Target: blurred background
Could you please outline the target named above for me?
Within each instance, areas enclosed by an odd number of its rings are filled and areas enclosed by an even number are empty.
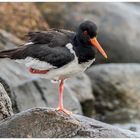
[[[140,53],[140,3],[95,3],[97,2],[89,3],[86,2],[82,3],[73,3],[69,2],[53,3],[50,2],[46,3],[0,3],[0,50],[18,47],[26,41],[26,33],[30,31],[47,30],[50,28],[62,28],[75,31],[78,25],[85,20],[92,20],[98,25],[98,36],[97,38],[101,45],[108,54],[108,60],[106,60],[97,52],[96,62],[84,73],[66,81],[66,87],[64,93],[64,104],[66,108],[76,113],[124,128],[134,131],[140,132]],[[49,80],[33,78],[23,66],[6,59],[4,60],[0,60],[0,81],[4,86],[12,101],[13,109],[15,113],[34,107],[57,107],[58,101],[58,84],[52,84]]]

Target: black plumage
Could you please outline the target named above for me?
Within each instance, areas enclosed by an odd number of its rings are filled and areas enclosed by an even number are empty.
[[[74,42],[74,48],[73,48],[78,58],[78,60],[79,64],[87,62],[90,60],[94,59],[95,57],[95,50],[91,45],[90,43],[85,44],[81,43],[77,37],[76,35],[73,42]]]
[[[29,32],[27,35],[28,38],[29,36],[29,41],[30,41],[36,44],[46,44],[50,47],[55,47],[59,46],[61,47],[65,46],[69,41],[71,43],[74,36],[75,36],[75,32],[70,31],[62,29],[50,29],[52,30],[45,31],[33,32]]]

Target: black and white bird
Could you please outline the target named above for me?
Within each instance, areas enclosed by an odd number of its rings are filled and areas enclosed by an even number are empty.
[[[78,26],[77,32],[72,32],[67,30],[61,29],[54,29],[46,31],[34,32],[28,32],[29,42],[25,44],[21,47],[9,50],[5,50],[0,52],[0,58],[9,58],[16,61],[16,62],[23,63],[28,69],[30,73],[36,76],[43,78],[59,81],[59,106],[57,109],[66,113],[69,114],[69,112],[63,108],[63,98],[64,80],[84,71],[95,61],[95,48],[97,48],[102,55],[106,58],[108,57],[98,42],[96,38],[97,34],[97,29],[96,24],[90,21],[85,21]]]

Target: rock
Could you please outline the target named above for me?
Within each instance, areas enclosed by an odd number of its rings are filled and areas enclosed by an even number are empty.
[[[0,120],[2,120],[12,115],[13,115],[13,113],[11,101],[3,86],[0,82]]]
[[[67,19],[70,18],[66,16],[70,14],[66,12],[70,12],[66,10],[68,9],[66,8],[70,8],[70,5],[72,5],[73,7],[73,4],[69,3],[70,4],[69,6],[68,4],[63,2],[64,3],[59,4],[61,3],[54,3],[48,2],[50,3],[39,3],[41,4],[36,3],[36,5],[43,15],[44,19],[47,21],[51,28],[57,28],[61,27],[60,28],[69,26],[68,21],[67,23]],[[55,20],[58,18],[59,16],[59,20]],[[64,12],[63,14],[61,13]]]
[[[50,81],[42,79],[41,81],[39,78],[33,77],[23,65],[16,63],[11,60],[7,59],[0,59],[0,68],[1,66],[0,74],[0,78],[4,80],[10,87],[10,90],[9,95],[12,101],[13,105],[13,109],[15,113],[28,109],[32,107],[43,107],[50,106],[57,107],[58,103],[58,90],[56,85],[50,83]],[[76,113],[82,114],[82,112],[80,104],[76,97],[74,97],[71,90],[67,89],[65,89],[64,96],[64,102],[66,106],[66,108]],[[8,33],[2,32],[1,33],[4,39],[3,40],[8,43],[3,46],[7,49],[14,47],[16,47],[16,44],[13,43],[14,42],[14,39],[12,43],[11,42],[9,38],[11,35],[8,36],[4,35]],[[9,46],[8,44],[9,42]]]
[[[101,64],[103,65],[94,66],[88,69],[87,73],[91,79],[92,83],[93,92],[95,97],[95,103],[96,113],[99,114],[100,119],[107,122],[112,123],[132,121],[133,123],[140,120],[140,88],[139,84],[140,78],[139,74],[140,72],[140,65],[138,64]]]
[[[0,50],[5,49],[5,45],[6,47],[6,49],[12,49],[16,47],[16,45],[22,44],[24,42],[20,40],[20,39],[9,33],[4,30],[0,29]]]
[[[40,12],[36,7],[34,3],[1,3],[0,6],[0,18],[1,16],[0,24],[0,28],[14,34],[15,35],[21,39],[23,39],[25,38],[25,34],[30,31],[37,30],[44,30],[48,29],[48,25],[43,18]]]
[[[5,120],[0,123],[0,137],[7,138],[11,137],[14,138],[32,138],[30,137],[39,138],[76,138],[126,138],[140,138],[140,134],[128,130],[124,130],[104,123],[78,115],[74,115],[74,114],[70,116],[58,111],[53,110],[55,109],[39,108],[35,108],[17,114],[10,118]]]
[[[124,124],[114,124],[114,126],[118,126],[120,128],[126,129],[136,132],[140,133],[140,123],[126,123]]]
[[[67,87],[73,91],[75,95],[78,99],[80,102],[85,102],[87,100],[94,100],[94,97],[92,93],[92,87],[91,82],[88,76],[84,73],[82,73],[78,74],[78,75],[67,80],[66,83]]]
[[[139,46],[140,42],[139,37],[140,39],[140,30],[139,26],[140,20],[140,11],[139,6],[134,5],[127,3],[86,3],[46,3],[46,7],[44,3],[43,2],[43,6],[42,10],[45,18],[47,19],[48,23],[50,23],[51,27],[63,28],[75,30],[76,27],[84,20],[91,20],[95,22],[97,24],[99,33],[98,35],[98,39],[100,43],[108,55],[108,60],[105,60],[99,52],[97,55],[96,62],[98,63],[123,62],[123,63],[130,62],[139,63],[140,61],[140,48]],[[57,17],[59,17],[59,20],[57,20]]]
[[[3,80],[0,76],[0,84],[3,84],[1,85],[5,88],[4,89],[8,95],[11,101],[12,105],[11,104],[12,108],[12,109],[14,113],[19,112],[19,109],[17,105],[16,98],[15,94],[14,93],[5,80]]]
[[[80,74],[74,77],[67,80],[66,82],[67,88],[68,88],[73,91],[75,97],[77,97],[77,98],[80,102],[81,103],[83,112],[85,116],[90,116],[95,114],[96,113],[95,110],[94,106],[95,99],[92,93],[92,87],[91,82],[88,76],[84,73],[80,73]]]
[[[140,3],[136,2],[128,2],[126,3],[131,4],[138,7],[140,6]]]

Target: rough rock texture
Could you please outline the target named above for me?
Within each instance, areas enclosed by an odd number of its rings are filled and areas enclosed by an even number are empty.
[[[18,37],[22,39],[26,36],[25,35],[28,31],[39,30],[44,30],[48,29],[48,25],[47,24],[40,13],[40,12],[33,3],[1,3],[0,6],[0,18],[1,16],[0,24],[0,28],[12,33]]]
[[[78,25],[80,23],[84,20],[92,20],[97,24],[99,33],[98,35],[98,39],[100,43],[107,53],[108,55],[108,60],[105,60],[99,52],[96,59],[97,64],[98,63],[117,62],[140,62],[140,48],[139,46],[140,42],[139,37],[140,39],[140,30],[139,26],[140,20],[140,11],[139,6],[134,5],[127,3],[95,3],[91,3],[85,2],[87,3],[49,3],[43,4],[42,9],[43,13],[51,27],[57,27],[71,29],[75,29]],[[59,20],[57,20],[57,17],[59,17]]]
[[[140,139],[140,134],[127,130],[120,129],[104,123],[91,119],[82,116],[76,115],[69,116],[61,112],[55,111],[54,109],[40,108],[34,108],[21,113],[17,114],[12,117],[8,118],[0,123],[0,137],[12,137],[27,138],[36,137],[57,138],[61,138],[68,137],[70,138],[75,137],[88,138],[86,137],[92,138],[96,137],[97,138],[134,138],[139,137]]]
[[[0,82],[0,120],[2,120],[12,115],[13,115],[13,113],[11,101],[3,86]]]
[[[115,122],[119,121],[120,122],[124,122],[129,120],[133,120],[132,122],[134,123],[134,119],[139,120],[140,118],[140,88],[139,84],[140,78],[139,72],[140,74],[140,65],[138,64],[101,64],[103,65],[94,66],[90,68],[87,72],[87,73],[91,79],[96,103],[95,104],[97,113],[101,114],[102,118],[101,119],[107,122]]]
[[[96,112],[95,111],[95,99],[92,92],[92,88],[91,81],[88,76],[84,73],[81,73],[75,77],[73,77],[67,80],[66,82],[67,88],[68,88],[73,91],[74,94],[80,102],[81,103],[83,112],[85,116],[94,116]]]
[[[14,93],[10,87],[5,80],[0,77],[0,84],[3,84],[1,85],[5,88],[4,89],[9,97],[11,101],[12,105],[11,104],[13,112],[16,112],[14,113],[19,112],[18,105],[17,107],[16,97]]]

